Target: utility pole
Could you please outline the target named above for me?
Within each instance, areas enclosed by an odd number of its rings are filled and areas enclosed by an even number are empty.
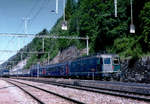
[[[37,67],[37,78],[39,78],[40,74],[40,62],[38,62]]]
[[[43,50],[42,51],[44,52],[44,38],[42,38],[42,48]]]
[[[31,19],[27,17],[25,17],[23,18],[24,22],[24,33],[27,34],[28,34],[28,21]],[[25,44],[25,39],[24,42]]]
[[[23,60],[23,52],[19,53],[21,54],[21,65],[23,66],[24,65]]]
[[[87,48],[86,46],[87,52],[87,57],[89,54],[89,45],[88,47],[89,41],[88,43],[89,37],[87,35],[86,40]]]
[[[50,54],[48,52],[48,66],[49,64]]]
[[[28,32],[28,27],[27,29],[28,24],[27,26],[29,20],[31,19],[27,17],[25,17],[23,18],[24,22],[24,31],[26,35]]]
[[[63,0],[63,4],[64,14],[64,22],[65,20],[65,2],[66,4],[65,0]]]
[[[23,53],[21,51],[21,62],[23,58],[22,59],[22,55]]]

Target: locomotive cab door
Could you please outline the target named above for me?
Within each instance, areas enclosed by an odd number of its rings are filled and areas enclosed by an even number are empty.
[[[103,73],[112,73],[113,71],[112,62],[112,58],[108,56],[106,57],[107,56],[103,57],[103,66],[102,70],[103,68]]]

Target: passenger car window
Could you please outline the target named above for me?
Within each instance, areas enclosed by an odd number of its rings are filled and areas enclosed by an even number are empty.
[[[100,64],[103,64],[103,60],[104,59],[100,58]]]
[[[72,64],[72,68],[75,68],[76,67],[76,63],[74,61]]]
[[[111,64],[110,58],[104,58],[104,64]]]

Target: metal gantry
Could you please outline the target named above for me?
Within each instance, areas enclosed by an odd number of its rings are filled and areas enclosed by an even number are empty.
[[[4,36],[13,37],[19,37],[30,38],[28,37],[32,38],[30,37],[34,38],[38,37],[36,38],[46,38],[59,39],[71,39],[74,40],[72,39],[83,40],[87,40],[87,37],[83,37],[71,36],[59,36],[55,34],[47,35],[42,35],[28,34],[22,34],[8,33],[0,33],[0,36]],[[88,39],[89,39],[89,38],[88,37]]]
[[[44,47],[44,40],[45,38],[60,39],[64,39],[75,40],[73,39],[78,40],[85,40],[86,42],[86,52],[88,56],[89,54],[89,37],[88,36],[86,37],[69,36],[60,36],[52,34],[50,35],[42,35],[28,34],[19,34],[11,33],[13,34],[7,33],[0,33],[0,36],[16,37],[27,38],[41,38],[42,40],[42,48],[43,46],[42,52],[34,51],[28,52],[16,50],[0,50],[0,52],[11,53],[21,53],[21,56],[23,53],[38,54],[47,53],[48,55],[48,64],[49,62],[50,54],[49,56],[50,53],[49,52],[45,52]],[[22,60],[22,56],[21,57]]]

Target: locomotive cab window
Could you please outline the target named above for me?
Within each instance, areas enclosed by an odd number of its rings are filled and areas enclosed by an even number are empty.
[[[104,64],[111,64],[111,62],[110,58],[104,58]]]
[[[120,64],[119,63],[119,59],[118,58],[114,58],[113,63],[116,65]]]

